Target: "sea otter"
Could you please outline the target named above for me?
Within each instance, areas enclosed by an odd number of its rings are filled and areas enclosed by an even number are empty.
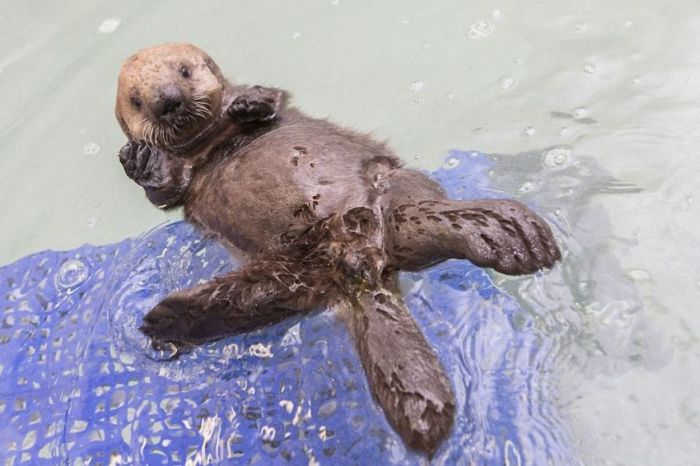
[[[399,158],[384,144],[324,120],[312,118],[289,105],[289,93],[272,88],[231,84],[208,55],[191,44],[165,44],[138,51],[123,64],[118,81],[116,116],[128,140],[119,155],[127,175],[143,187],[149,200],[158,207],[184,206],[184,218],[228,246],[246,252],[249,259],[241,269],[198,286],[169,295],[145,316],[142,330],[156,345],[173,344],[180,349],[238,332],[252,330],[290,316],[334,304],[344,304],[350,311],[349,324],[371,389],[392,425],[410,446],[432,454],[452,426],[456,400],[442,366],[403,303],[396,284],[396,270],[419,270],[446,259],[459,258],[509,274],[524,274],[551,267],[561,256],[549,226],[523,204],[510,200],[449,200],[439,185],[420,172],[404,168]]]

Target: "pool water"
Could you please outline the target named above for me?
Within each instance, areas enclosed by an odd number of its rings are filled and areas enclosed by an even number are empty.
[[[122,172],[115,155],[124,140],[113,117],[116,77],[122,60],[138,48],[166,41],[190,41],[207,50],[234,81],[274,85],[290,90],[303,110],[387,139],[409,165],[431,170],[451,164],[450,149],[476,149],[491,154],[484,190],[529,202],[551,217],[566,255],[560,267],[542,276],[516,278],[490,274],[499,291],[510,297],[546,342],[539,380],[547,390],[545,402],[562,422],[548,427],[565,433],[572,463],[599,465],[696,465],[700,454],[700,357],[696,303],[700,290],[697,182],[700,165],[695,149],[700,141],[700,56],[696,44],[700,28],[700,8],[695,1],[576,1],[374,2],[334,0],[303,3],[287,1],[191,3],[25,2],[5,5],[0,14],[4,40],[0,44],[0,172],[4,174],[0,192],[0,263],[6,264],[43,249],[73,249],[84,243],[107,244],[138,236],[162,222],[179,218],[181,213],[155,211]],[[73,269],[66,280],[80,280],[80,269]],[[426,292],[418,280],[414,293]]]

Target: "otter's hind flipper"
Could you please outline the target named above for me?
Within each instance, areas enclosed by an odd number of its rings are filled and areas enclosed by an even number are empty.
[[[247,265],[242,269],[190,289],[170,294],[146,315],[141,329],[143,333],[152,338],[154,346],[160,346],[164,343],[171,343],[184,348],[236,333],[253,330],[282,320],[294,314],[319,308],[334,298],[333,286],[327,275],[315,269],[300,269],[293,261],[279,258],[275,260],[258,260]]]
[[[423,201],[399,206],[392,211],[388,218],[389,252],[395,266],[404,269],[420,269],[449,258],[468,259],[478,266],[491,267],[500,272],[508,274],[524,274],[551,267],[562,257],[550,228],[544,220],[521,203],[510,200],[490,200],[468,201],[441,199]]]
[[[189,161],[172,156],[163,151],[139,142],[131,141],[122,147],[119,153],[119,158],[127,176],[143,188],[150,202],[160,208],[166,208],[173,207],[179,204],[188,188],[190,181],[192,168]]]
[[[414,448],[422,450],[432,455],[442,440],[446,438],[452,426],[456,404],[449,381],[435,352],[428,344],[418,326],[396,291],[386,288],[359,292],[353,310],[352,327],[355,340],[371,390],[390,422],[407,444]]]

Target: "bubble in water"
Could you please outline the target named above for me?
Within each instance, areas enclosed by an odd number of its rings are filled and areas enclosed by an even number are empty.
[[[78,259],[73,259],[65,262],[60,266],[56,276],[56,281],[57,285],[65,289],[75,288],[86,280],[89,276],[89,272],[88,267],[85,263]]]
[[[453,168],[459,165],[459,161],[457,158],[451,157],[446,161],[445,166],[447,168]]]
[[[93,156],[97,155],[99,153],[101,148],[99,144],[92,142],[84,144],[84,149],[83,151],[84,155]]]
[[[530,136],[534,136],[532,135],[536,134],[536,129],[532,126],[527,126],[524,130],[525,135]]]
[[[301,37],[301,33],[300,32],[296,32],[294,33],[293,33],[291,37],[295,40]]]
[[[422,81],[414,81],[409,85],[409,89],[415,92],[417,92],[423,89],[425,85]]]
[[[505,90],[509,90],[513,88],[514,88],[517,83],[515,79],[513,77],[509,76],[505,76],[501,78],[500,83],[502,89]]]
[[[493,32],[494,28],[493,24],[485,21],[479,21],[472,24],[468,35],[471,39],[478,40],[482,39],[488,36]]]
[[[544,152],[543,157],[543,163],[546,167],[556,169],[563,168],[570,165],[572,157],[571,149],[564,147],[555,147]]]
[[[590,111],[585,107],[579,107],[575,109],[572,111],[574,118],[578,119],[587,117],[590,115]]]
[[[519,192],[524,193],[530,192],[534,190],[535,186],[533,182],[528,181],[524,183],[523,183],[518,190]]]
[[[588,74],[593,74],[597,72],[597,66],[591,63],[585,63],[583,67],[584,72]]]
[[[121,22],[121,20],[114,18],[108,18],[101,23],[98,28],[98,32],[102,34],[109,34],[113,32],[117,29]]]

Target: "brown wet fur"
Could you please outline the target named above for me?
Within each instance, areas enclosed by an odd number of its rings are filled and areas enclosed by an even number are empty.
[[[186,219],[227,245],[247,252],[251,259],[239,270],[199,286],[169,295],[145,317],[142,329],[157,346],[171,342],[181,349],[238,332],[248,331],[297,314],[340,302],[352,305],[350,326],[372,392],[393,426],[408,445],[432,455],[451,429],[456,405],[448,377],[402,300],[395,283],[395,270],[417,270],[449,258],[460,258],[509,274],[531,273],[552,266],[561,256],[548,224],[524,205],[510,200],[463,201],[447,199],[441,187],[421,173],[406,168],[385,144],[327,121],[311,118],[288,105],[288,93],[270,87],[233,85],[224,79],[217,65],[204,52],[189,44],[165,44],[139,51],[125,62],[119,78],[116,116],[129,141],[119,153],[126,174],[144,188],[149,201],[162,208],[183,205]]]

